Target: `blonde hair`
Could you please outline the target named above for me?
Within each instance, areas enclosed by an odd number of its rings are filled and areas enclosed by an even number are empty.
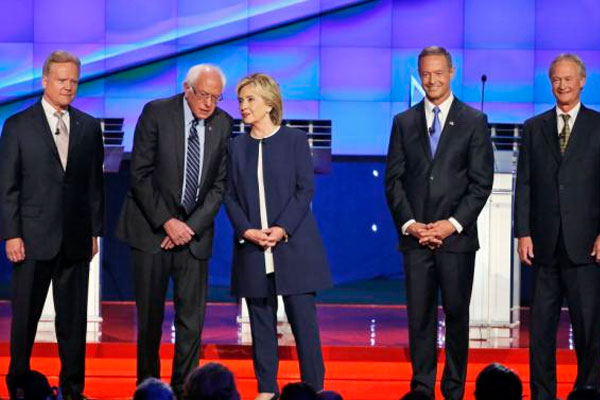
[[[280,125],[282,120],[283,109],[281,92],[279,86],[273,78],[266,74],[260,73],[256,73],[248,76],[239,81],[236,87],[236,92],[239,97],[241,89],[246,86],[251,85],[256,89],[258,93],[268,106],[272,108],[269,114],[271,121],[276,125]]]
[[[51,53],[46,59],[44,63],[42,72],[45,77],[49,74],[52,64],[59,63],[72,63],[76,65],[79,73],[81,69],[81,62],[79,58],[73,54],[69,52],[62,50],[56,50]]]

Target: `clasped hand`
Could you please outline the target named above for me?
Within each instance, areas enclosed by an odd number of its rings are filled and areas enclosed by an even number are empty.
[[[161,248],[166,250],[170,250],[176,246],[181,246],[186,244],[190,242],[195,234],[195,232],[184,222],[175,218],[171,218],[162,225],[167,235],[161,243]]]
[[[407,231],[408,233],[418,239],[420,244],[433,250],[438,248],[442,245],[444,240],[456,231],[456,229],[450,221],[446,220],[441,220],[427,224],[416,222],[408,226]]]
[[[260,246],[265,249],[275,247],[278,242],[282,240],[285,236],[285,230],[279,226],[275,226],[265,229],[250,229],[246,230],[243,234],[244,239],[248,240],[253,243]]]

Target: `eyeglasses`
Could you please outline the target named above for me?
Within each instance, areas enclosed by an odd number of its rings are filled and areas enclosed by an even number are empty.
[[[216,104],[222,100],[223,98],[222,94],[217,95],[219,96],[213,95],[203,90],[197,92],[195,88],[194,87],[190,85],[189,87],[194,96],[202,101],[205,101],[209,99],[211,100],[213,104]]]

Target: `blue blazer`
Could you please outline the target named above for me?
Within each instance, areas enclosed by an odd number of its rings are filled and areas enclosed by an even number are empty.
[[[306,134],[299,130],[282,126],[276,134],[263,140],[263,168],[268,219],[269,226],[279,226],[285,229],[289,236],[288,242],[280,241],[273,250],[277,294],[287,295],[312,292],[331,286],[331,280],[325,252],[316,222],[310,208],[314,191],[313,178],[314,174],[312,160]],[[261,229],[257,173],[259,140],[247,135],[241,135],[230,141],[229,150],[227,189],[225,196],[225,205],[234,229],[234,247],[231,288],[233,294],[239,297],[267,297],[268,293],[263,248],[250,242],[241,240],[244,231],[251,228]]]

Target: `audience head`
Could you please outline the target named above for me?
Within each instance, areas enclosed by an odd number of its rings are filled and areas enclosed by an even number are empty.
[[[148,378],[141,383],[136,389],[134,395],[133,400],[174,400],[175,398],[174,394],[170,386],[156,378]]]
[[[402,397],[401,400],[432,400],[433,398],[429,395],[423,391],[419,390],[411,390]]]
[[[567,400],[600,400],[600,392],[596,389],[592,387],[581,387],[583,388],[578,388],[572,391],[567,398]]]
[[[16,377],[11,381],[9,391],[11,399],[25,399],[44,400],[55,399],[57,395],[57,389],[50,386],[49,382],[45,375],[37,371],[33,371],[33,370]]]
[[[314,388],[308,384],[303,382],[297,382],[293,383],[290,383],[284,386],[280,398],[282,400],[318,400],[319,398]]]
[[[239,400],[240,396],[237,390],[233,373],[229,369],[222,365],[217,363],[208,363],[200,368],[196,368],[187,378],[184,387],[184,398],[187,400]]]
[[[494,363],[485,367],[479,374],[476,380],[475,397],[476,400],[518,400],[522,399],[522,384],[518,375],[510,369],[500,364]]]
[[[342,396],[338,393],[334,391],[328,390],[323,390],[318,393],[318,399],[321,400],[343,400]]]

